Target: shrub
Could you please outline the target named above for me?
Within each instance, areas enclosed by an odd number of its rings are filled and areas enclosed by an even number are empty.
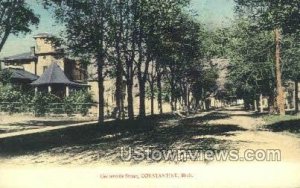
[[[54,113],[59,114],[66,113],[69,115],[71,115],[78,112],[85,116],[88,112],[88,111],[92,104],[92,95],[85,91],[76,91],[72,92],[69,96],[62,99],[52,94],[39,92],[38,91],[35,95],[33,90],[27,91],[23,91],[8,84],[4,86],[0,86],[0,103],[4,103],[2,109],[3,111],[12,113],[21,112],[28,112],[33,111],[36,116],[43,116],[47,113]]]
[[[19,103],[21,103],[21,98],[22,94],[21,91],[18,90],[12,86],[8,84],[0,87],[0,102],[8,103],[5,106],[4,111],[11,113],[13,113],[18,112],[17,105]]]
[[[4,70],[0,70],[0,82],[4,85],[6,85],[10,83],[11,81],[11,76],[12,74],[10,70],[8,69],[2,69]]]
[[[69,115],[70,115],[76,112],[76,108],[83,116],[87,115],[88,111],[88,110],[91,106],[92,101],[92,97],[91,94],[86,91],[80,90],[79,91],[75,91],[70,94],[69,96],[64,99],[64,104],[66,113]],[[73,104],[75,105],[72,105]]]
[[[37,92],[33,98],[32,103],[34,112],[36,116],[42,116],[49,112],[50,112],[50,104],[53,103],[59,103],[62,101],[57,96],[47,93],[45,93]]]

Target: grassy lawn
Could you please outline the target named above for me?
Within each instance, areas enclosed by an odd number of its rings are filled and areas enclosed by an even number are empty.
[[[287,131],[293,133],[299,134],[300,136],[300,116],[298,115],[287,115],[283,116],[275,115],[267,115],[263,116],[263,119],[266,123],[265,127],[272,131],[277,132]]]

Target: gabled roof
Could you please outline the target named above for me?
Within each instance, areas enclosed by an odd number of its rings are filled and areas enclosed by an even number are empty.
[[[22,69],[15,69],[10,68],[8,69],[10,73],[11,71],[11,77],[12,79],[23,80],[33,81],[38,79],[38,75],[37,77],[36,75]]]
[[[5,57],[1,60],[5,61],[9,61],[22,60],[35,60],[38,58],[35,56],[31,54],[33,53],[29,52],[25,52],[27,53],[23,53],[11,56]]]
[[[34,86],[43,85],[59,84],[70,85],[78,85],[78,84],[69,80],[66,76],[63,71],[56,63],[52,63],[45,71],[40,77],[40,78],[33,82],[31,85],[36,85]]]

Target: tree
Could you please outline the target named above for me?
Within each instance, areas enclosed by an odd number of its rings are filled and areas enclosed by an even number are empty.
[[[258,24],[256,26],[263,30],[271,30],[274,32],[275,44],[276,45],[274,58],[275,57],[276,78],[277,100],[278,110],[281,115],[285,115],[285,106],[283,89],[282,84],[281,56],[280,44],[281,40],[281,34],[292,33],[296,32],[300,29],[300,25],[298,23],[298,19],[300,16],[300,0],[239,0],[234,0],[237,4],[237,11],[242,14],[254,19],[254,23]]]
[[[31,32],[30,26],[33,25],[37,26],[39,22],[39,18],[38,17],[28,5],[25,1],[26,0],[4,0],[0,1],[0,53],[2,49],[10,34],[17,35],[21,33],[25,34]]]
[[[299,51],[300,47],[299,33],[294,33],[296,34],[285,35],[282,44],[283,51],[282,52],[283,74],[283,78],[286,80],[290,80],[294,81],[295,88],[294,89],[294,100],[295,112],[297,113],[299,110],[299,101],[298,90],[299,92],[298,86],[300,78],[300,62],[299,64],[300,55]]]
[[[137,75],[139,86],[139,116],[144,118],[145,114],[145,90],[149,69],[150,62],[155,61],[157,57],[158,50],[161,46],[158,44],[163,44],[159,41],[163,40],[163,36],[165,33],[166,26],[169,26],[175,23],[174,20],[179,21],[175,19],[179,15],[183,15],[183,7],[187,6],[189,2],[188,0],[183,0],[159,1],[153,0],[149,1],[145,0],[137,0],[137,23],[136,27],[137,31],[137,61],[135,61],[135,66],[137,70]]]
[[[253,29],[251,22],[247,19],[239,19],[231,28],[229,38],[230,39],[227,48],[230,49],[229,55],[231,63],[229,69],[229,75],[230,85],[238,97],[244,99],[246,108],[249,109],[250,105],[254,106],[254,102],[257,101],[258,96],[262,94],[269,97],[270,112],[273,112],[275,81],[275,71],[274,60],[272,57],[274,46],[272,38],[272,34],[268,31],[261,31]]]
[[[99,99],[99,122],[104,122],[104,76],[104,69],[107,59],[108,45],[105,44],[108,40],[108,32],[109,28],[107,27],[108,19],[110,19],[111,4],[109,0],[102,0],[84,1],[76,0],[72,1],[62,0],[52,0],[50,1],[45,1],[46,6],[55,6],[55,14],[56,18],[64,24],[66,28],[65,31],[66,44],[73,55],[88,59],[92,59],[96,65],[98,77]]]
[[[192,69],[191,63],[196,61],[200,56],[200,47],[201,42],[199,34],[200,30],[200,26],[185,9],[190,0],[171,0],[167,1],[145,0],[120,1],[118,0],[96,0],[88,2],[77,0],[72,1],[60,0],[45,0],[46,4],[55,7],[55,17],[64,24],[66,28],[65,32],[66,44],[72,55],[95,61],[98,70],[99,96],[99,107],[100,121],[103,121],[104,107],[103,69],[108,70],[110,78],[116,78],[116,106],[118,110],[117,119],[124,118],[125,103],[123,94],[124,88],[124,80],[126,84],[128,112],[129,119],[134,119],[133,102],[133,90],[134,78],[136,77],[138,82],[139,96],[139,117],[145,117],[145,105],[146,89],[149,85],[151,89],[152,113],[154,112],[154,101],[155,89],[157,86],[159,108],[162,114],[162,97],[164,81],[166,74],[170,73],[172,81],[171,87],[172,104],[181,98],[187,107],[189,107],[188,100],[190,84],[186,73],[188,69]]]

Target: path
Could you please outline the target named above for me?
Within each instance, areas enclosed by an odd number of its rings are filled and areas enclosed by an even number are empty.
[[[235,135],[230,137],[226,136],[211,136],[215,138],[233,141],[238,144],[235,146],[242,151],[249,149],[261,149],[265,150],[270,149],[277,149],[281,150],[282,158],[283,161],[289,161],[300,162],[300,138],[293,134],[285,132],[272,132],[268,130],[265,130],[263,126],[265,122],[259,117],[255,117],[255,113],[247,112],[243,111],[235,107],[232,107],[222,111],[218,111],[218,113],[226,114],[227,118],[215,120],[208,121],[208,124],[212,124],[216,126],[223,124],[234,124],[247,130],[248,131],[239,131],[235,132]]]
[[[157,149],[184,149],[219,150],[238,149],[241,153],[248,149],[280,149],[283,161],[300,162],[300,139],[296,135],[288,133],[277,133],[264,130],[262,125],[264,124],[261,118],[250,112],[245,112],[237,108],[232,107],[224,110],[218,110],[200,114],[186,118],[175,118],[159,120],[159,121],[149,119],[144,121],[136,121],[134,126],[121,123],[115,127],[99,126],[82,126],[82,124],[77,124],[71,129],[66,129],[68,126],[46,128],[43,131],[18,133],[17,135],[6,135],[10,144],[5,147],[11,149],[22,150],[22,152],[9,151],[3,150],[5,153],[0,154],[0,164],[16,165],[20,164],[39,165],[95,165],[106,163],[122,164],[125,162],[120,160],[120,147],[137,147]]]

